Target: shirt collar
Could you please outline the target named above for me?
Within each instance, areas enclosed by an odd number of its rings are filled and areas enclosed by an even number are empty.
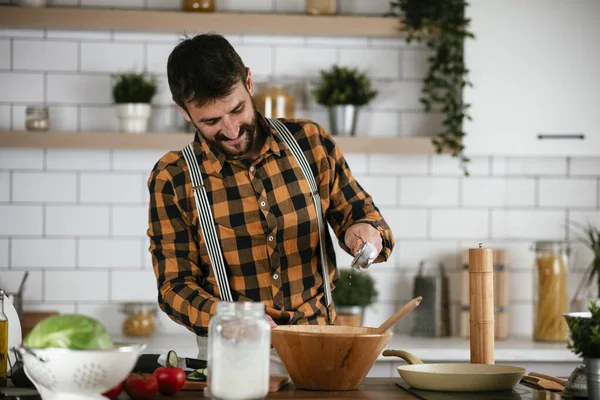
[[[194,136],[194,146],[196,151],[202,154],[202,162],[206,173],[210,175],[220,176],[220,173],[225,163],[231,162],[213,146],[203,139],[196,129]],[[275,129],[271,125],[264,116],[257,111],[256,118],[258,129],[266,135],[266,139],[260,152],[259,159],[264,158],[270,153],[279,156],[283,147],[282,140]]]

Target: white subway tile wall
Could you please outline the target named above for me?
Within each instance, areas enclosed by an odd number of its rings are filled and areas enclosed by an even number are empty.
[[[464,177],[454,158],[436,155],[346,154],[346,159],[356,177],[374,199],[393,230],[397,246],[388,262],[371,267],[380,295],[377,303],[366,310],[365,324],[377,326],[412,296],[413,281],[421,261],[442,262],[451,282],[452,318],[457,318],[462,249],[479,245],[510,250],[510,329],[513,334],[531,335],[534,258],[530,247],[534,240],[575,238],[580,232],[571,222],[600,224],[600,158],[477,157],[469,165],[470,177]],[[138,301],[156,302],[157,290],[146,231],[148,226],[148,196],[146,184],[149,172],[164,151],[0,148],[0,287],[16,291],[25,271],[31,271],[24,297],[26,309],[86,313],[102,320],[111,332],[119,333],[124,314],[119,311],[121,302]],[[113,31],[0,30],[0,129],[23,130],[26,105],[45,102],[50,106],[52,129],[116,131],[118,125],[112,102],[111,73],[134,69],[148,71],[157,75],[160,90],[153,101],[153,131],[176,131],[184,128],[183,119],[172,102],[166,77],[166,59],[180,38],[180,34]],[[424,47],[401,40],[357,37],[312,37],[226,34],[260,83],[280,78],[296,96],[296,116],[314,119],[329,130],[327,114],[310,93],[321,70],[335,63],[359,67],[372,77],[379,96],[360,113],[358,136],[423,136],[435,134],[442,124],[443,114],[424,114],[419,99],[428,53]],[[178,10],[180,0],[51,0],[50,6],[168,9]],[[303,0],[218,1],[220,11],[304,13]],[[389,1],[346,0],[339,2],[341,14],[381,15],[389,10]],[[591,258],[588,250],[580,245],[573,247],[569,285],[571,292]],[[187,331],[159,311],[158,329],[176,333]],[[336,253],[339,267],[348,267],[352,258],[337,246]],[[398,324],[399,332],[408,332],[411,324]]]

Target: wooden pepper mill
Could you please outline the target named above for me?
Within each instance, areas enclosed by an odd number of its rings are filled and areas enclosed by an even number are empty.
[[[494,317],[494,310],[493,249],[482,248],[481,242],[478,249],[469,249],[469,296],[470,318],[470,359],[472,364],[494,364],[494,342],[495,338]]]

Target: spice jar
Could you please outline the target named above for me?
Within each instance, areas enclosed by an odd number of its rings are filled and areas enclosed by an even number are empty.
[[[216,308],[216,313],[211,319],[209,326],[207,363],[208,375],[207,384],[211,398],[222,399],[261,399],[267,396],[269,389],[271,330],[270,325],[265,317],[265,307],[263,303],[247,302],[218,302]]]
[[[568,310],[568,257],[569,249],[567,243],[558,241],[537,241],[534,246],[535,256],[533,305],[534,303],[534,341],[555,341],[560,342],[568,340],[568,328],[563,316]]]
[[[127,315],[127,317],[123,323],[123,332],[126,336],[141,337],[150,336],[155,330],[154,316],[156,312],[156,308],[154,304],[146,303],[125,303],[122,307],[121,311]]]
[[[265,118],[294,118],[295,110],[295,98],[290,93],[284,84],[278,83],[266,84],[262,86],[259,85],[259,89],[254,96],[254,100],[258,110]]]
[[[184,11],[203,12],[215,12],[215,0],[183,0],[182,4],[182,8]]]
[[[305,7],[305,13],[313,15],[332,15],[336,14],[337,8],[337,0],[306,0]]]
[[[49,115],[49,111],[47,106],[28,106],[26,109],[26,117],[25,126],[28,131],[45,131],[49,130],[50,126]]]

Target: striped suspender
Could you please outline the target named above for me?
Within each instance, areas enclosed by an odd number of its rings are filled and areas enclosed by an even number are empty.
[[[192,144],[188,144],[183,150],[184,157],[189,169],[194,193],[195,201],[199,217],[201,230],[204,237],[209,257],[221,296],[221,300],[231,302],[233,301],[224,263],[220,243],[217,234],[211,209],[203,183],[201,172],[196,158],[194,154]]]
[[[276,119],[268,118],[269,122],[273,125],[286,143],[299,164],[305,177],[309,183],[316,211],[318,224],[319,234],[320,254],[324,286],[326,298],[326,305],[329,306],[332,304],[332,298],[328,270],[328,265],[325,248],[325,226],[323,220],[320,197],[317,185],[307,160],[303,152],[295,139],[284,124]]]
[[[183,154],[190,173],[196,206],[198,211],[201,231],[204,236],[209,257],[221,296],[222,301],[233,301],[220,245],[217,234],[211,209],[203,182],[201,172],[191,143],[183,149]],[[317,215],[322,272],[327,306],[332,305],[332,299],[325,248],[325,233],[320,198],[317,185],[309,165],[301,149],[293,136],[281,122],[275,119],[268,119],[281,136],[291,150],[292,154],[299,164],[303,173],[309,184]]]

